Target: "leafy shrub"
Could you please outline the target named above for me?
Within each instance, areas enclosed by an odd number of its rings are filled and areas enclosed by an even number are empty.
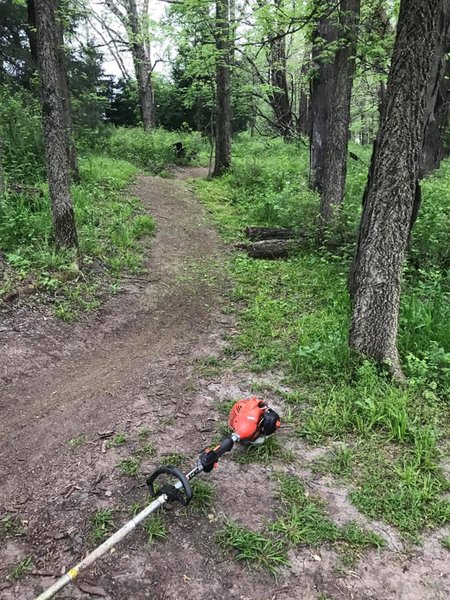
[[[187,157],[192,153],[198,153],[202,150],[204,142],[198,133],[184,132],[169,132],[162,129],[156,129],[150,132],[146,132],[142,129],[138,128],[133,129],[117,128],[107,142],[106,150],[110,157],[127,160],[133,164],[152,173],[159,173],[169,164],[179,162],[173,149],[173,144],[181,141],[186,150]]]
[[[7,179],[23,183],[34,183],[41,180],[45,177],[44,148],[40,112],[39,95],[12,85],[3,85],[0,89],[0,151],[1,163]]]

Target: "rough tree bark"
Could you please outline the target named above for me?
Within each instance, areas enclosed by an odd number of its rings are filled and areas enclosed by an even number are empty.
[[[438,37],[428,84],[424,134],[419,171],[409,229],[409,240],[420,210],[422,201],[421,180],[438,167],[448,153],[445,142],[445,138],[449,123],[450,83],[450,62],[447,57],[450,50],[450,3],[447,3],[440,15],[440,19],[438,27]]]
[[[76,148],[73,137],[72,109],[67,70],[67,65],[64,41],[63,10],[63,2],[60,1],[56,10],[56,16],[58,49],[57,53],[58,59],[58,74],[61,98],[63,109],[63,121],[66,138],[66,150],[72,179],[77,182],[80,180]],[[27,0],[27,24],[26,31],[30,47],[30,51],[33,62],[38,69],[38,49],[36,27],[35,0]]]
[[[155,127],[155,111],[154,94],[152,78],[151,46],[147,29],[148,9],[148,0],[145,0],[142,15],[139,15],[136,0],[128,0],[127,6],[131,43],[131,48],[139,91],[140,107],[141,117],[144,129],[147,131]]]
[[[357,31],[360,9],[360,0],[342,0],[340,6],[338,42],[339,46],[336,52],[333,67],[333,77],[327,84],[331,89],[329,108],[327,122],[327,141],[325,149],[324,163],[321,167],[322,178],[319,229],[319,241],[323,242],[326,235],[326,229],[334,222],[339,208],[343,201],[347,167],[347,160],[350,119],[350,107],[355,67],[355,60]]]
[[[77,152],[73,135],[73,129],[72,108],[67,69],[67,64],[64,37],[63,10],[64,3],[60,0],[58,6],[56,18],[58,47],[57,55],[58,61],[58,76],[61,94],[63,126],[66,138],[66,148],[70,172],[72,179],[76,182],[80,182],[80,174],[78,165]]]
[[[323,173],[327,143],[327,127],[331,98],[333,93],[330,83],[333,78],[334,64],[326,54],[326,50],[337,38],[337,29],[332,17],[329,13],[321,15],[312,37],[312,69],[313,75],[310,81],[310,171],[309,184],[312,190],[322,191]],[[338,4],[338,0],[334,0]]]
[[[289,140],[293,134],[293,120],[287,75],[286,35],[283,27],[277,26],[269,43],[269,54],[268,58],[269,66],[269,81],[271,88],[269,94],[269,99],[274,114],[277,131],[285,140]],[[281,0],[276,0],[275,4],[277,8],[280,8]]]
[[[403,379],[397,347],[397,334],[402,270],[407,244],[409,227],[420,163],[427,99],[427,87],[431,71],[441,11],[447,4],[447,0],[402,0],[393,55],[382,114],[365,193],[357,251],[351,271],[350,288],[353,309],[350,332],[350,346],[377,361],[389,364],[392,374],[399,379]]]
[[[217,52],[216,63],[216,110],[215,133],[215,160],[213,176],[220,176],[230,167],[231,161],[231,114],[230,91],[230,36],[229,13],[229,0],[216,0],[216,48]]]
[[[310,134],[311,127],[310,122],[310,102],[309,91],[306,79],[309,73],[311,67],[309,63],[309,59],[305,58],[305,61],[302,66],[301,71],[301,80],[299,88],[299,109],[297,127],[300,133],[306,136]]]
[[[60,86],[58,58],[58,26],[54,0],[35,0],[37,31],[38,61],[41,80],[42,114],[47,170],[51,202],[54,235],[57,245],[67,247],[78,247],[77,235],[73,208],[69,185],[69,177],[63,111]]]
[[[27,0],[27,24],[25,28],[29,43],[30,47],[30,52],[34,69],[38,69],[38,57],[36,27],[35,4],[35,0]]]

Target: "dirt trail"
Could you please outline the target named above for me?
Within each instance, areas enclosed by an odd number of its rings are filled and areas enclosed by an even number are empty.
[[[146,427],[158,455],[142,459],[141,471],[152,470],[166,453],[183,452],[195,459],[197,450],[209,441],[223,419],[216,410],[218,400],[236,399],[249,392],[252,375],[227,372],[216,379],[201,374],[195,359],[222,355],[223,337],[233,331],[233,318],[221,311],[227,285],[219,265],[225,251],[205,212],[181,179],[205,175],[205,171],[182,169],[174,180],[142,176],[133,188],[157,222],[157,235],[150,245],[146,276],[129,279],[120,293],[109,300],[100,311],[71,326],[53,319],[45,308],[20,308],[2,315],[0,326],[0,517],[7,515],[24,523],[24,535],[9,538],[0,544],[0,598],[29,600],[54,581],[55,576],[81,558],[89,547],[90,517],[96,509],[113,507],[116,526],[127,520],[131,504],[146,499],[141,478],[123,477],[116,466],[143,446],[142,431]],[[316,600],[320,598],[372,600],[425,600],[449,598],[449,569],[437,535],[427,541],[426,549],[409,554],[394,546],[381,554],[371,553],[352,572],[336,573],[336,554],[329,549],[291,551],[291,567],[284,571],[278,582],[265,572],[250,572],[221,552],[213,536],[224,515],[258,529],[276,513],[270,467],[258,465],[243,466],[230,461],[210,477],[217,487],[217,501],[209,516],[172,507],[165,518],[170,533],[167,539],[147,547],[143,527],[82,577],[79,587],[68,588],[58,598],[108,598],[112,600],[175,600],[188,597],[198,600],[232,599],[247,600]],[[343,492],[326,486],[326,481],[312,477],[310,483],[330,497],[330,512],[339,523],[356,517]],[[7,577],[13,566],[28,555],[33,561],[33,570],[16,582]],[[107,449],[99,431],[125,432],[128,441],[122,446]],[[303,470],[310,448],[295,446],[302,459]],[[71,449],[67,440],[80,438],[81,445]]]

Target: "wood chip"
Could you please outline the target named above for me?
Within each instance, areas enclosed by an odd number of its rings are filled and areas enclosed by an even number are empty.
[[[78,583],[78,588],[82,591],[90,595],[104,597],[108,596],[106,592],[102,587],[98,586],[90,585],[86,583]]]
[[[111,437],[115,434],[115,430],[112,430],[108,431],[98,431],[98,434],[100,438],[107,438]]]

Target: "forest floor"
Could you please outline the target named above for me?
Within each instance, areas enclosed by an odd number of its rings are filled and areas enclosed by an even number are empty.
[[[227,251],[207,215],[183,179],[207,174],[203,168],[178,170],[175,179],[140,176],[131,192],[140,198],[157,223],[157,235],[149,242],[145,274],[124,278],[120,291],[95,312],[70,325],[53,317],[47,307],[19,304],[2,313],[0,327],[1,394],[0,413],[0,595],[4,600],[33,598],[96,545],[103,534],[123,524],[147,495],[142,476],[164,461],[192,465],[201,449],[220,431],[227,418],[219,405],[249,395],[252,389],[281,385],[282,374],[255,375],[243,368],[240,358],[226,356],[227,339],[235,333],[226,265]],[[108,598],[112,600],[171,599],[310,600],[328,599],[389,600],[436,600],[450,597],[450,567],[439,530],[424,537],[421,545],[409,545],[391,528],[360,515],[347,498],[347,489],[312,467],[331,447],[311,446],[291,435],[288,424],[277,434],[282,450],[266,462],[240,463],[228,455],[218,469],[204,479],[213,484],[216,495],[186,509],[173,506],[162,515],[167,531],[157,519],[147,531],[164,538],[148,543],[144,525],[72,585],[59,594],[59,598]],[[326,543],[313,547],[303,544],[289,547],[287,565],[282,565],[276,577],[262,569],[250,569],[219,544],[217,535],[228,518],[260,534],[286,509],[276,492],[278,474],[295,474],[305,483],[308,497],[320,498],[326,517],[340,528],[352,521],[384,538],[384,548],[350,552],[347,544]],[[259,548],[262,559],[277,549],[255,538],[247,544]],[[283,414],[283,399],[270,391],[265,398]]]

